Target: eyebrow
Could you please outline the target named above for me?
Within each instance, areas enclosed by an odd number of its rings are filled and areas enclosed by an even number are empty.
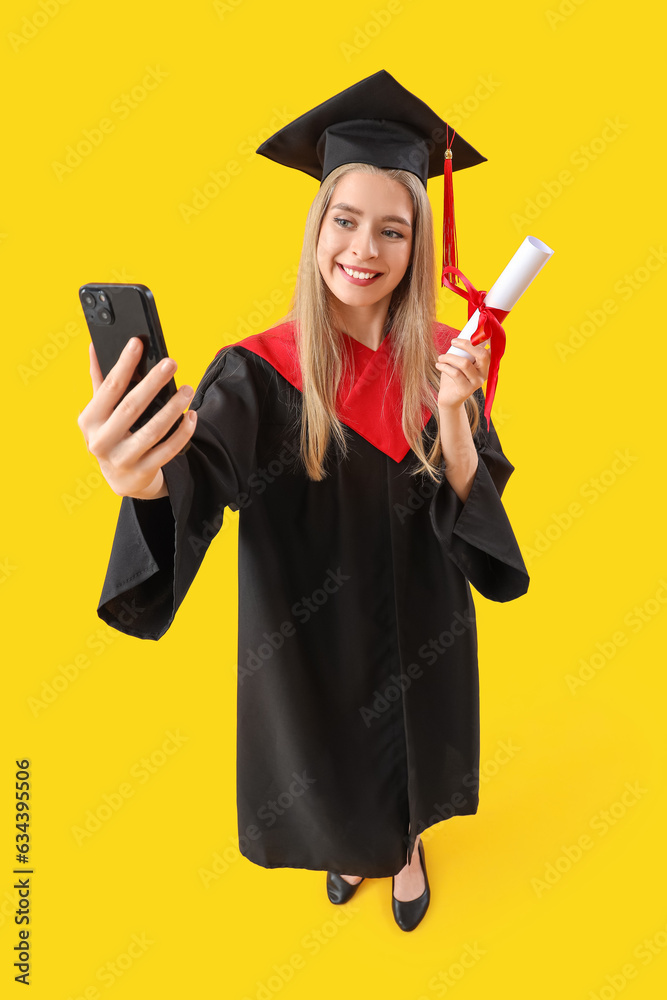
[[[339,203],[331,207],[334,209],[348,211],[359,216],[363,216],[364,212],[361,210],[345,203]],[[381,221],[386,222],[394,222],[410,227],[411,223],[403,217],[392,215],[386,215],[382,217]]]

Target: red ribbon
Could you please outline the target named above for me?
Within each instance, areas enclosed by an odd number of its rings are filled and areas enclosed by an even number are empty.
[[[468,320],[472,317],[475,311],[479,309],[479,319],[477,328],[469,341],[475,346],[490,338],[490,365],[487,384],[484,413],[487,423],[487,429],[490,430],[490,415],[497,384],[499,365],[505,349],[505,332],[501,323],[510,312],[487,306],[485,300],[487,291],[478,291],[458,268],[453,266],[444,266],[442,273],[442,283],[468,301]],[[449,274],[453,274],[463,282],[466,288],[461,288],[450,279],[445,277]],[[489,333],[484,332],[487,326]]]

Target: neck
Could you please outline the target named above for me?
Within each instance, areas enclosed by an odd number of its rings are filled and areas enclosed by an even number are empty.
[[[374,351],[378,349],[383,339],[389,303],[384,301],[367,306],[350,306],[338,301],[333,308],[334,321],[337,327],[341,328],[349,335]]]

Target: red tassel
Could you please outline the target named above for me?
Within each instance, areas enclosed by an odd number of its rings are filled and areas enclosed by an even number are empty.
[[[447,266],[458,268],[458,257],[453,195],[452,158],[451,143],[448,139],[448,147],[445,153],[444,170],[443,226],[443,272],[441,282],[443,288],[446,283],[451,285],[456,283],[456,278],[449,274],[445,275],[444,270]],[[452,134],[452,142],[456,133]]]

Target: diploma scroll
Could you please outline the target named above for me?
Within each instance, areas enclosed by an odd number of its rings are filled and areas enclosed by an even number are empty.
[[[509,313],[532,282],[549,260],[554,251],[539,239],[528,235],[485,297],[485,305],[491,309],[497,309],[505,314]],[[480,310],[476,310],[457,337],[470,340],[477,330]],[[468,352],[453,346],[447,352],[463,357],[473,358]]]

